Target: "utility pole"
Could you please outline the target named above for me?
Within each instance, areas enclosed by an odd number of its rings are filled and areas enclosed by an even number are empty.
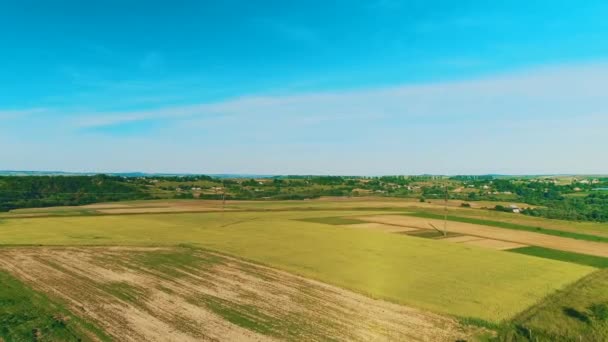
[[[446,182],[445,187],[445,193],[444,212],[444,236],[447,236],[447,226],[448,208],[448,187]]]
[[[222,211],[223,213],[225,209],[226,199],[226,195],[225,182],[223,178],[222,180]]]

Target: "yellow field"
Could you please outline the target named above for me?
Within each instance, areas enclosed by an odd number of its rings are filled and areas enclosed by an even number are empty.
[[[415,199],[407,199],[376,197],[333,198],[299,201],[227,201],[224,211],[277,210],[352,210],[373,209],[419,211],[443,213],[444,202],[440,200],[422,203]],[[204,200],[151,200],[149,201],[131,201],[95,204],[76,207],[61,207],[22,209],[14,210],[8,213],[0,213],[0,218],[22,217],[103,214],[156,213],[221,211],[223,207],[221,201]],[[541,218],[490,210],[478,209],[485,207],[492,208],[498,204],[506,205],[511,204],[516,204],[523,208],[530,205],[520,203],[504,202],[491,202],[483,201],[469,202],[473,208],[463,208],[459,205],[464,201],[456,200],[449,200],[450,215],[484,219],[586,234],[608,237],[608,223],[586,222],[574,222]]]
[[[548,294],[576,280],[594,270],[593,268],[493,250],[401,235],[370,229],[355,229],[345,226],[297,221],[304,218],[321,218],[331,216],[353,216],[387,214],[387,211],[340,210],[324,211],[303,211],[199,213],[193,214],[163,214],[7,219],[0,223],[0,244],[87,245],[166,245],[189,244],[213,249],[265,264],[371,296],[436,312],[497,322],[509,318],[533,304]]]

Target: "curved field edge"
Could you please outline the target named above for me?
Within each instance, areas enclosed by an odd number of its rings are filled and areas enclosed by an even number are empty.
[[[407,236],[327,224],[297,221],[301,219],[328,216],[324,211],[286,212],[219,213],[81,217],[7,220],[0,231],[0,240],[16,244],[29,242],[50,245],[114,245],[173,245],[187,243],[233,255],[384,300],[460,317],[474,317],[495,323],[507,320],[549,294],[591,272],[594,268],[522,255]],[[345,217],[379,213],[372,211],[344,211],[337,214]]]
[[[45,294],[35,291],[8,273],[0,271],[0,340],[8,342],[15,341],[27,341],[32,340],[39,341],[110,341],[109,337],[98,327],[92,323],[72,314],[63,304],[58,301],[51,299]]]

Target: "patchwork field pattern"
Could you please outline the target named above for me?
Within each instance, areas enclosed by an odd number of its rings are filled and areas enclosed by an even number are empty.
[[[221,340],[244,341],[291,340],[324,341],[328,340],[349,341],[391,340],[424,341],[451,341],[467,338],[472,334],[453,319],[427,312],[374,299],[335,287],[212,252],[188,248],[107,247],[55,248],[0,248],[0,270],[5,270],[34,288],[65,302],[72,312],[95,323],[114,339],[122,341],[182,341]]]
[[[608,244],[605,243],[573,239],[524,231],[513,230],[475,224],[449,221],[447,231],[463,234],[504,241],[512,242],[524,245],[532,245],[584,254],[604,257],[608,257]],[[443,227],[443,221],[441,220],[418,217],[403,215],[376,215],[378,216],[357,217],[359,219],[370,222],[395,225],[411,228],[426,229],[433,229],[429,224],[439,227]]]
[[[594,268],[489,249],[385,232],[380,229],[348,227],[360,216],[379,216],[387,211],[307,211],[202,213],[180,214],[115,215],[45,218],[7,219],[0,228],[0,241],[5,244],[71,245],[175,246],[181,244],[189,244],[236,256],[376,298],[435,312],[462,317],[473,317],[493,322],[500,322],[512,317],[547,295],[591,272]]]

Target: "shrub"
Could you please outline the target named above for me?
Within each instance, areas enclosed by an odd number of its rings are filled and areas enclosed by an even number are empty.
[[[608,321],[608,304],[606,303],[603,303],[599,304],[594,304],[588,307],[591,316],[595,319],[602,322],[607,321]]]

